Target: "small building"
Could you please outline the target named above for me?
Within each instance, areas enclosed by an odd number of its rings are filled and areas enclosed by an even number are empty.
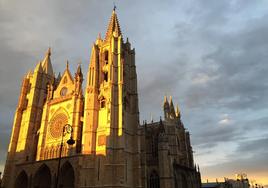
[[[226,177],[224,182],[220,182],[216,181],[217,182],[212,182],[202,183],[202,188],[250,188],[249,181],[247,178],[228,179]]]

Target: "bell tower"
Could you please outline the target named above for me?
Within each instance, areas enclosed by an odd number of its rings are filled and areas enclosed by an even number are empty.
[[[99,35],[96,41],[93,45],[88,73],[86,86],[85,101],[84,122],[82,144],[82,153],[87,154],[96,154],[96,156],[105,156],[105,160],[101,162],[101,168],[103,168],[101,176],[105,177],[104,184],[114,186],[129,186],[134,187],[139,184],[138,171],[139,164],[138,153],[139,148],[138,145],[137,132],[139,121],[137,86],[137,79],[135,61],[135,49],[131,49],[131,45],[128,40],[124,43],[116,12],[113,10],[104,40]]]

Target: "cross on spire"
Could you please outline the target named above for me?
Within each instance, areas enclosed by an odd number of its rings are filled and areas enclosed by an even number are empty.
[[[114,1],[113,5],[114,3],[113,11],[115,11],[117,7],[116,6]]]
[[[114,4],[114,9],[111,16],[108,27],[106,33],[105,37],[105,41],[106,41],[112,37],[114,32],[115,32],[116,35],[119,36],[121,35],[121,30],[119,24],[119,23],[116,12],[115,11],[116,7]]]

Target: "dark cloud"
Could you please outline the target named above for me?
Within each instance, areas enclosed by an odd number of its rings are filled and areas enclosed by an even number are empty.
[[[207,144],[214,144],[216,145],[220,142],[233,141],[239,139],[241,139],[241,132],[234,127],[228,126],[214,126],[216,127],[211,127],[211,128],[203,132],[198,133],[200,134],[195,134],[195,137],[193,138],[194,142],[192,143],[197,146],[202,145],[200,146],[206,147]]]
[[[267,33],[268,29],[268,25],[261,24],[268,18],[265,16],[260,19],[255,21],[259,24],[255,24],[253,28],[247,28],[236,33],[232,33],[224,36],[218,36],[218,40],[221,40],[221,44],[215,46],[215,51],[203,56],[201,64],[201,68],[196,69],[196,74],[201,73],[208,76],[208,80],[205,84],[197,85],[192,85],[187,92],[191,94],[187,96],[186,100],[189,106],[196,105],[206,105],[209,103],[218,107],[226,107],[231,109],[260,108],[266,108],[268,104],[265,96],[268,94],[267,79],[266,73],[268,69],[267,58],[268,37]],[[249,21],[249,27],[253,21]]]
[[[256,153],[260,154],[261,156],[263,152],[265,154],[267,151],[266,152],[264,148],[268,148],[268,134],[266,138],[262,138],[257,140],[248,141],[244,141],[240,143],[238,148],[237,151],[242,153],[246,153],[251,152],[255,154]],[[260,152],[261,150],[261,154]]]
[[[217,1],[213,0],[201,1],[150,1],[117,1],[118,12],[124,39],[129,38],[136,50],[136,61],[138,76],[138,82],[141,120],[150,118],[151,112],[156,120],[162,113],[162,108],[163,95],[174,95],[174,103],[179,103],[181,110],[183,122],[192,134],[193,145],[197,155],[207,157],[206,164],[214,156],[222,154],[218,147],[224,143],[231,148],[238,146],[232,151],[228,151],[228,162],[203,169],[208,174],[218,173],[222,177],[224,173],[233,173],[239,169],[252,172],[258,169],[265,170],[261,163],[267,163],[267,153],[261,151],[260,147],[266,147],[267,139],[255,139],[258,135],[264,136],[266,132],[268,101],[266,97],[268,93],[268,79],[266,75],[268,71],[267,57],[268,41],[267,4],[264,0],[256,2],[247,0]],[[113,6],[113,2],[96,0],[90,1],[32,1],[28,3],[0,1],[0,59],[1,63],[0,72],[0,112],[1,128],[0,163],[4,162],[6,149],[19,93],[22,78],[28,70],[34,68],[36,62],[42,59],[47,48],[52,45],[52,60],[55,72],[64,70],[65,62],[68,58],[73,69],[78,61],[82,61],[85,76],[89,60],[91,45],[100,31],[104,35],[111,11]],[[254,154],[238,161],[237,157],[248,151]],[[218,171],[219,167],[223,172]]]

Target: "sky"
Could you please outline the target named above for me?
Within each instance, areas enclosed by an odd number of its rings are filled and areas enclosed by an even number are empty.
[[[195,162],[200,166],[203,182],[207,179],[211,181],[225,177],[234,178],[236,173],[247,173],[249,179],[268,185],[268,75],[268,1],[262,0],[255,1],[249,0],[145,0],[78,0],[74,1],[68,0],[30,0],[26,2],[17,0],[0,0],[0,152],[0,171],[3,171],[15,109],[17,104],[22,78],[29,70],[34,68],[38,61],[42,60],[48,48],[52,48],[52,64],[56,73],[64,71],[67,59],[73,73],[77,64],[81,61],[84,74],[86,76],[92,44],[100,32],[103,37],[115,2],[117,11],[124,40],[128,37],[136,52],[136,63],[138,78],[140,120],[150,120],[152,116],[156,122],[163,113],[162,108],[164,95],[173,96],[173,102],[179,105],[185,127],[190,131],[194,152]]]

